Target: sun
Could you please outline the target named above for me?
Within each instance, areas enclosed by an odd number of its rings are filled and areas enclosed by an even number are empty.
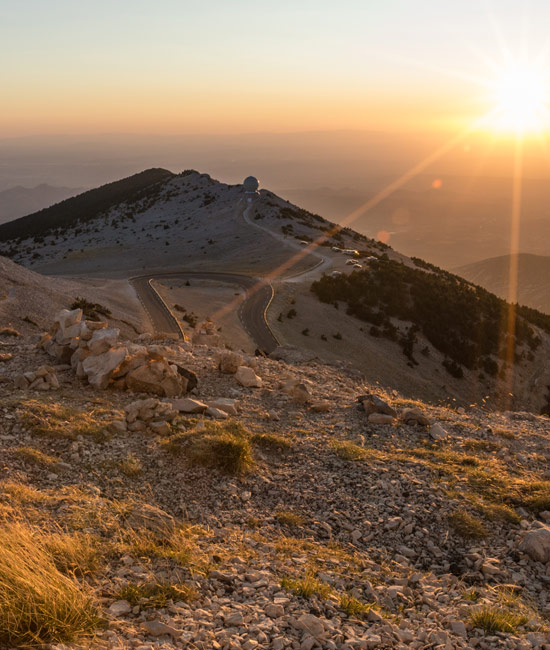
[[[493,128],[500,130],[521,133],[540,131],[548,126],[547,91],[546,79],[536,67],[521,63],[517,63],[502,71],[495,82],[491,84],[493,89],[496,106],[491,120]]]

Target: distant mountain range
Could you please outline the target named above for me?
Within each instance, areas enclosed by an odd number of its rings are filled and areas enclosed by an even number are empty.
[[[37,211],[57,203],[82,192],[83,188],[58,187],[47,184],[42,184],[31,188],[21,186],[17,186],[0,191],[0,224],[16,219],[20,217]]]
[[[517,302],[541,311],[550,314],[550,256],[542,256],[523,253],[518,255],[518,289]],[[505,299],[509,298],[511,256],[507,255],[484,260],[454,269],[457,274]]]

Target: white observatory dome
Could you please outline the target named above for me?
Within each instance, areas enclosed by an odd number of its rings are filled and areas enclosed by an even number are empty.
[[[252,193],[257,191],[259,187],[259,183],[258,179],[252,176],[248,176],[243,182],[243,187],[246,193],[247,192],[252,192]]]

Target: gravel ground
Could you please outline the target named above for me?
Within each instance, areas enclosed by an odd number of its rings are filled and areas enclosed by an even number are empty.
[[[77,380],[69,369],[56,368],[62,387],[47,394],[15,390],[11,381],[17,374],[52,362],[30,337],[0,337],[0,442],[3,462],[0,489],[1,508],[46,528],[54,523],[71,532],[78,512],[81,530],[110,545],[117,514],[147,503],[184,528],[192,550],[190,562],[136,552],[115,553],[86,583],[105,612],[109,624],[87,645],[96,648],[210,648],[225,650],[265,648],[297,650],[375,648],[550,648],[548,631],[550,564],[537,563],[517,548],[525,532],[550,521],[550,512],[530,509],[524,502],[495,503],[491,490],[500,481],[547,482],[549,419],[526,413],[487,412],[480,409],[449,409],[411,401],[394,391],[379,395],[398,410],[415,406],[446,432],[435,439],[428,428],[397,421],[384,425],[370,423],[355,397],[377,390],[344,364],[324,365],[314,361],[295,366],[268,359],[251,360],[264,383],[261,389],[244,388],[216,369],[216,349],[164,341],[169,357],[198,374],[199,385],[190,396],[204,402],[220,397],[237,399],[238,414],[232,417],[251,433],[278,436],[271,446],[253,443],[254,467],[237,477],[193,464],[185,454],[174,454],[167,442],[187,431],[201,431],[203,415],[177,418],[166,435],[116,430],[112,422],[121,420],[125,405],[144,396],[91,389]],[[184,584],[196,594],[193,600],[172,598],[156,608],[146,599],[134,604],[116,596],[127,584],[157,581]],[[71,431],[81,413],[96,423],[95,435],[80,433],[67,437],[38,434],[29,413],[45,414],[52,406],[70,409],[61,417]],[[499,612],[526,613],[512,631],[487,632],[475,626],[471,616],[486,606]],[[292,376],[308,386],[310,401],[303,405],[281,390],[281,381]],[[465,512],[481,525],[484,533],[471,538],[456,523],[456,511]],[[48,467],[20,451],[31,447],[55,459]],[[325,403],[323,413],[312,409],[319,400]],[[131,459],[135,472],[124,463]]]

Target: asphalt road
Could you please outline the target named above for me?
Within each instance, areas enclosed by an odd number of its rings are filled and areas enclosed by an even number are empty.
[[[246,298],[239,308],[239,317],[244,328],[258,347],[268,353],[274,350],[279,344],[277,340],[267,324],[266,313],[273,296],[273,288],[268,281],[248,276],[228,273],[190,272],[176,272],[134,277],[130,279],[143,306],[157,332],[165,332],[182,336],[182,331],[177,320],[151,284],[151,280],[174,279],[190,280],[195,279],[204,279],[233,284],[240,286],[246,291]]]

